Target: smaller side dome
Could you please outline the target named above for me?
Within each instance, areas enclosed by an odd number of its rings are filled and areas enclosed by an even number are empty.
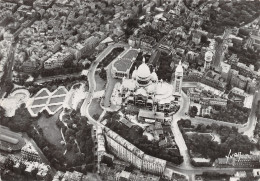
[[[151,73],[150,74],[150,70],[148,66],[145,62],[145,58],[143,58],[143,63],[139,66],[137,70],[137,74],[138,78],[140,78],[145,79],[149,77]]]
[[[183,69],[181,61],[180,61],[177,67],[175,72],[178,73],[183,73]]]
[[[137,67],[135,67],[135,69],[132,74],[132,79],[136,79],[137,77]]]
[[[154,82],[158,82],[158,77],[155,71],[155,69],[154,69],[151,75],[151,80]]]

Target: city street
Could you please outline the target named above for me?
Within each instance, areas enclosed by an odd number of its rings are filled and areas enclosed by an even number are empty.
[[[0,98],[2,98],[5,94],[7,90],[6,84],[8,81],[12,81],[12,77],[14,62],[14,55],[15,51],[18,41],[19,40],[15,40],[11,45],[8,55],[8,62],[6,68],[8,68],[4,71],[6,71],[5,79],[4,82],[1,83],[0,92]],[[34,18],[30,20],[30,24],[29,22],[26,27],[25,26],[21,26],[14,34],[14,37],[18,37],[18,36],[23,30],[23,29],[31,25],[36,19],[37,18]]]
[[[8,61],[6,67],[5,79],[3,83],[1,83],[2,85],[0,91],[0,97],[2,98],[4,94],[5,94],[7,90],[6,83],[10,81],[12,81],[12,71],[13,73],[12,69],[14,64],[14,56],[15,50],[17,43],[14,43],[13,45],[12,43],[8,54]]]
[[[255,127],[257,120],[255,113],[256,111],[258,102],[260,98],[260,88],[255,92],[254,96],[251,110],[248,120],[248,121],[245,127],[239,129],[239,132],[243,132],[246,135],[251,138],[252,136],[253,138],[253,135]]]

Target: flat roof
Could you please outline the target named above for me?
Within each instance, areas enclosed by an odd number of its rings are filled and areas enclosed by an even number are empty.
[[[0,140],[3,141],[13,144],[16,144],[20,141],[18,139],[10,137],[11,136],[3,135],[1,133],[0,138]]]
[[[149,110],[140,109],[139,112],[138,117],[142,117],[152,119],[164,119],[165,117],[164,118],[164,113],[158,112],[149,111]]]
[[[124,72],[131,68],[131,67],[133,63],[136,59],[138,55],[139,52],[138,49],[135,49],[129,48],[124,54],[121,58],[122,53],[121,55],[120,53],[120,59],[118,56],[116,63],[115,61],[114,66],[118,71],[122,71]]]
[[[131,122],[124,118],[120,119],[120,121],[121,122],[127,126],[129,128],[131,128],[133,125]]]
[[[2,144],[4,145],[1,146],[6,147],[5,144],[2,143],[4,142],[9,143],[9,146],[13,149],[15,150],[20,148],[21,150],[21,148],[25,143],[24,138],[23,140],[22,134],[11,131],[9,128],[2,126],[0,126],[0,145]],[[14,146],[16,147],[11,147]]]

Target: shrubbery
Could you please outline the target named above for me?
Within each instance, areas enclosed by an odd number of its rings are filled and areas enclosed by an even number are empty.
[[[232,6],[231,3],[226,3],[225,1],[221,1],[219,5],[220,9],[221,10],[217,11],[213,8],[209,10],[210,15],[210,20],[203,23],[202,28],[211,33],[213,33],[219,35],[223,33],[226,27],[238,27],[243,23],[247,23],[259,16],[260,2],[258,1],[248,1],[232,2]]]
[[[94,144],[91,135],[92,125],[88,123],[88,121],[86,117],[82,117],[79,112],[80,111],[70,110],[65,110],[65,115],[63,116],[63,120],[66,124],[67,122],[67,128],[61,121],[57,121],[56,124],[59,128],[62,128],[66,142],[67,142],[66,147],[68,151],[72,149],[73,145],[75,147],[77,146],[76,142],[77,142],[80,149],[81,150],[76,153],[76,158],[72,164],[71,166],[87,164],[91,164],[86,167],[87,172],[88,171],[92,171],[93,167],[91,166],[90,165],[93,164],[94,158],[94,154],[92,151]],[[73,150],[77,150],[79,149],[75,149]]]
[[[210,126],[206,126],[202,124],[200,124],[195,128],[191,130],[196,132],[203,133],[207,132],[211,130],[213,133],[213,131],[220,135],[221,142],[220,144],[214,141],[213,142],[211,138],[206,135],[196,133],[191,136],[193,137],[188,137],[185,133],[183,126],[184,126],[188,125],[188,127],[190,127],[188,123],[187,124],[187,120],[181,120],[179,124],[180,128],[182,131],[186,144],[190,151],[201,154],[204,158],[209,158],[213,161],[218,158],[223,157],[225,157],[228,153],[230,149],[231,149],[233,153],[240,152],[244,154],[249,154],[251,150],[252,150],[254,145],[250,141],[247,136],[243,135],[239,133],[238,132],[237,128],[233,127],[232,128],[225,126],[220,126],[214,123]],[[206,127],[204,128],[202,130],[202,127]]]

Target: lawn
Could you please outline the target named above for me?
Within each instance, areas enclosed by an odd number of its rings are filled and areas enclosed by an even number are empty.
[[[37,97],[42,97],[49,96],[48,92],[45,90],[41,90],[41,93],[36,96]]]
[[[61,103],[65,100],[65,96],[61,96],[63,97],[57,97],[51,98],[49,104],[61,102]]]
[[[31,108],[32,111],[36,114],[45,106],[42,106],[40,107]]]
[[[102,114],[103,110],[100,106],[100,100],[96,98],[97,99],[93,99],[89,107],[89,112],[91,117],[96,114],[100,116]]]
[[[96,87],[96,91],[104,90],[105,88],[106,81],[102,79],[99,75],[100,74],[95,74]]]
[[[64,149],[62,145],[59,143],[63,140],[62,137],[60,130],[56,125],[56,120],[58,120],[61,112],[61,110],[57,112],[57,113],[50,117],[46,117],[46,115],[44,114],[41,115],[37,122],[40,128],[42,128],[44,136],[47,140],[47,141],[61,149]]]
[[[65,92],[64,88],[60,88],[52,95],[59,95],[66,94],[66,90]]]
[[[53,112],[55,112],[57,108],[58,109],[61,105],[52,105],[47,107]]]
[[[42,99],[36,99],[34,100],[32,105],[39,105],[46,104],[46,103],[48,99],[46,98]]]

